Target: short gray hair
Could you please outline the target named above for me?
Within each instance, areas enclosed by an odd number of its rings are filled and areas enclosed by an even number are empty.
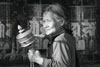
[[[63,6],[59,5],[61,4],[55,3],[57,4],[52,4],[47,7],[46,8],[44,12],[44,14],[47,12],[51,12],[64,19],[66,19],[66,17],[64,11]]]

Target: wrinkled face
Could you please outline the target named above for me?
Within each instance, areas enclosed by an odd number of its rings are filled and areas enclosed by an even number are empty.
[[[60,23],[55,20],[53,15],[55,14],[51,12],[46,12],[43,16],[43,26],[46,32],[46,35],[52,34],[52,33],[56,32],[59,27],[61,26]]]

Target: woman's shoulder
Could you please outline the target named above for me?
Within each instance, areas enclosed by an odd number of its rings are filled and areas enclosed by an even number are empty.
[[[63,33],[59,35],[53,40],[56,41],[61,41],[65,39],[65,33]]]
[[[54,40],[55,41],[65,41],[70,40],[74,40],[74,37],[68,33],[65,32],[57,36]]]

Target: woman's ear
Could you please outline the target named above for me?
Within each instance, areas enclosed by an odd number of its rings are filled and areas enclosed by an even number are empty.
[[[65,22],[63,18],[61,18],[59,22],[60,22],[61,26],[63,26]]]
[[[64,18],[60,17],[55,14],[54,15],[54,19],[59,23],[60,23],[61,26],[63,26],[65,22]]]

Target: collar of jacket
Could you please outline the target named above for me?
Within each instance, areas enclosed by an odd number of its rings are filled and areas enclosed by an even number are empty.
[[[45,38],[47,38],[49,41],[50,46],[51,45],[55,38],[59,35],[65,32],[64,28],[60,27],[62,28],[59,28],[56,32],[49,35],[46,35]]]

